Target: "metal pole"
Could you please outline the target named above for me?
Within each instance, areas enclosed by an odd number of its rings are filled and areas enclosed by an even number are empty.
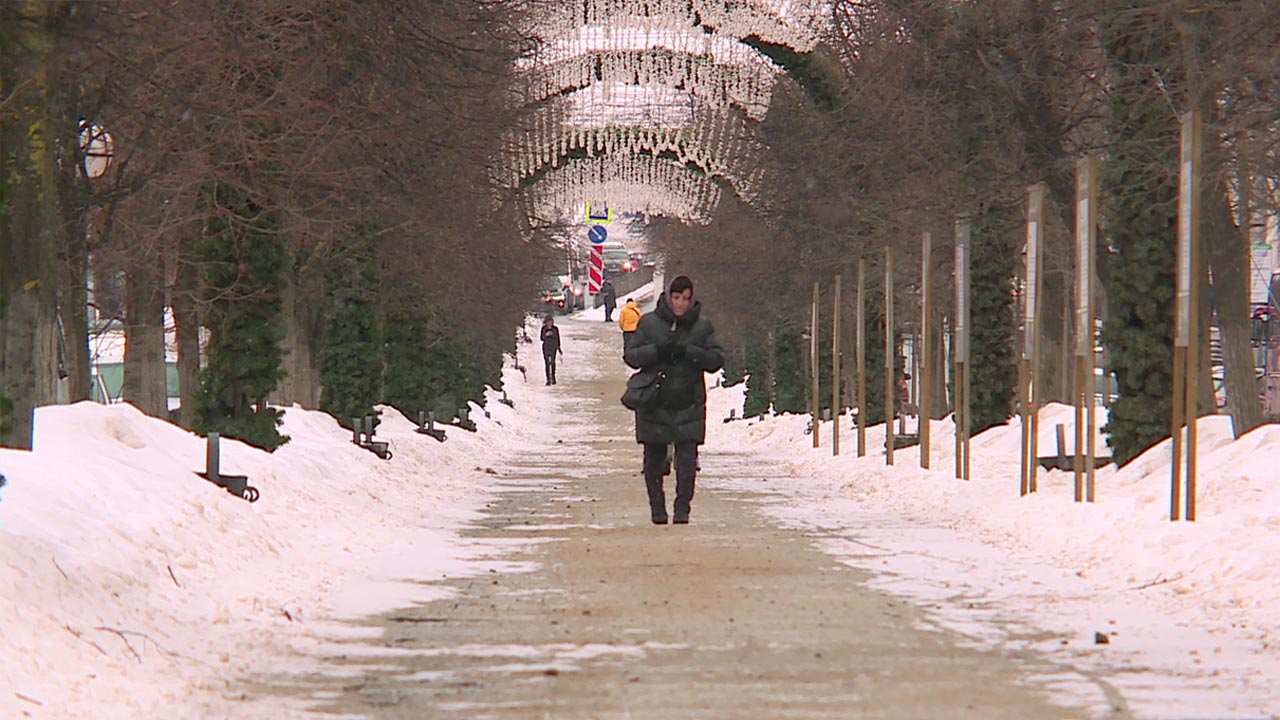
[[[839,436],[841,409],[840,358],[841,316],[840,311],[842,299],[842,276],[836,275],[834,283],[833,317],[832,322],[833,331],[832,340],[832,411],[834,420],[832,434],[833,456],[838,456],[840,452]]]
[[[885,249],[885,326],[884,339],[885,383],[884,414],[885,426],[885,453],[886,465],[894,465],[894,447],[895,441],[893,423],[895,413],[894,362],[894,352],[895,346],[894,335],[893,300],[893,248],[888,245]]]
[[[1028,189],[1028,213],[1026,233],[1027,246],[1024,313],[1024,360],[1028,365],[1027,395],[1028,403],[1025,412],[1029,417],[1029,423],[1024,422],[1023,430],[1025,437],[1024,446],[1028,449],[1024,464],[1026,470],[1024,488],[1024,494],[1037,492],[1039,406],[1041,402],[1041,367],[1038,320],[1040,313],[1042,278],[1042,239],[1046,185],[1038,183]]]
[[[920,467],[926,469],[930,467],[931,374],[932,370],[931,335],[930,327],[931,315],[931,233],[925,232],[922,236],[921,302],[920,341],[917,354],[917,386],[919,390],[917,398],[918,432],[920,455]]]
[[[820,448],[820,436],[819,363],[818,323],[819,319],[819,283],[815,280],[811,310],[809,366],[811,373],[812,438],[814,448]]]
[[[857,457],[866,456],[866,361],[865,312],[866,287],[865,282],[865,260],[859,259],[857,269],[857,290],[858,302],[856,310],[856,331],[857,337],[856,348],[857,380],[856,401],[858,410],[857,421]]]
[[[1186,321],[1178,326],[1186,330],[1177,334],[1185,353],[1185,376],[1184,413],[1186,425],[1185,458],[1185,520],[1196,521],[1199,364],[1199,350],[1202,340],[1199,325],[1199,295],[1204,276],[1200,261],[1200,190],[1202,162],[1202,120],[1199,112],[1189,112],[1181,118],[1181,171],[1179,217],[1179,241],[1180,257],[1177,293],[1179,313]]]

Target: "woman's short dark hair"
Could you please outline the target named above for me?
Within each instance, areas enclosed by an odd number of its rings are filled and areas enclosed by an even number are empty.
[[[672,294],[681,293],[687,290],[692,291],[694,286],[690,278],[686,276],[681,275],[672,280],[669,286],[669,292]]]

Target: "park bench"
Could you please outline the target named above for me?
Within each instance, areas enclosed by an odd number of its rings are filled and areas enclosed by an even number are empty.
[[[440,442],[446,441],[446,432],[442,429],[435,427],[435,415],[434,411],[418,411],[418,425],[416,432],[433,438]]]
[[[256,502],[259,498],[260,494],[257,488],[249,485],[247,476],[223,474],[220,469],[220,433],[211,432],[207,434],[206,469],[202,472],[197,471],[198,475],[220,487],[224,488],[231,494],[242,498],[251,503]]]
[[[393,457],[387,441],[374,441],[374,416],[366,415],[363,419],[363,433],[361,418],[353,416],[353,443],[360,447],[370,451],[383,460],[389,460]]]

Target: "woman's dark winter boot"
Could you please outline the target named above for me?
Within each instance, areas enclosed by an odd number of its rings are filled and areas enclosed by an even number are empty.
[[[667,524],[668,518],[665,506],[665,494],[661,477],[653,480],[646,478],[646,487],[651,509],[651,519],[654,524]]]
[[[687,524],[689,521],[690,507],[689,503],[681,503],[678,499],[675,505],[672,520],[673,524]]]

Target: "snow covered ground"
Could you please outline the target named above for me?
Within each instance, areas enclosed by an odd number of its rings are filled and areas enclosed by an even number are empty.
[[[894,468],[884,466],[884,426],[868,428],[868,457],[858,459],[851,418],[842,418],[841,457],[831,456],[831,421],[821,425],[822,448],[814,450],[805,417],[793,415],[720,424],[733,408],[741,415],[742,385],[712,391],[708,416],[717,427],[703,466],[714,464],[715,446],[751,449],[754,466],[769,470],[723,483],[724,488],[765,493],[771,515],[821,535],[824,548],[845,562],[877,573],[873,585],[911,598],[930,610],[935,623],[1012,654],[1035,651],[1061,663],[1063,696],[1091,699],[1102,718],[1118,709],[1151,718],[1218,718],[1273,717],[1280,713],[1280,425],[1265,426],[1233,442],[1228,417],[1201,420],[1198,522],[1168,522],[1170,446],[1159,444],[1121,470],[1110,467],[1097,471],[1097,503],[1075,503],[1072,473],[1040,473],[1039,493],[1019,497],[1020,422],[992,429],[972,439],[971,482],[954,478],[954,437],[949,420],[932,423],[931,471],[919,469],[919,449],[897,450]],[[1072,453],[1073,408],[1053,405],[1041,413],[1041,455],[1053,454],[1055,423],[1065,423]],[[1097,644],[1096,632],[1110,642]]]
[[[222,442],[222,473],[248,475],[262,498],[252,505],[195,475],[204,468],[204,440],[125,405],[80,404],[39,409],[34,452],[0,450],[0,470],[8,479],[0,512],[0,718],[227,718],[226,688],[259,670],[281,671],[285,657],[299,671],[315,661],[306,653],[355,632],[344,620],[419,602],[446,591],[422,582],[503,567],[488,557],[501,550],[464,544],[457,531],[491,493],[494,478],[487,465],[520,448],[544,411],[510,362],[503,381],[516,409],[491,400],[488,418],[473,406],[477,434],[450,427],[445,444],[415,433],[415,426],[394,410],[386,410],[376,437],[390,442],[395,458],[389,463],[351,443],[351,435],[326,414],[294,408],[287,410],[282,430],[293,439],[272,455],[231,440]],[[299,709],[263,706],[251,711],[261,717],[282,717]],[[234,717],[250,711],[237,703]]]

